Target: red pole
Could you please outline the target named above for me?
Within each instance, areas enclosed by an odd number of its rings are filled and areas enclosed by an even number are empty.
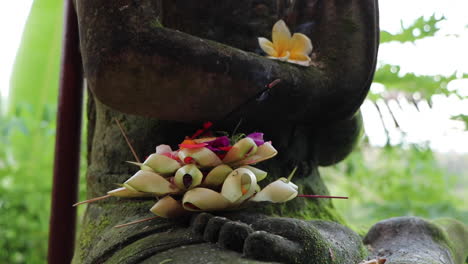
[[[79,173],[80,145],[81,126],[83,95],[83,82],[81,57],[79,51],[79,43],[77,17],[71,0],[66,0],[64,8],[65,12],[64,25],[58,104],[54,167],[49,239],[48,262],[62,264],[71,262],[73,255],[75,235],[76,215],[76,208],[71,206],[77,201],[77,196]]]

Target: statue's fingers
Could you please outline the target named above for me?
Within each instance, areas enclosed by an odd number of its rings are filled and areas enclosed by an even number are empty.
[[[302,248],[299,243],[289,240],[281,236],[273,234],[263,231],[255,231],[249,235],[245,241],[243,249],[244,255],[248,257],[260,260],[269,261],[279,261],[283,263],[296,263],[302,254]]]
[[[203,239],[208,242],[216,243],[218,240],[219,235],[220,231],[224,224],[225,224],[230,221],[230,220],[224,217],[215,216],[210,219],[206,225],[203,236]]]
[[[208,213],[201,213],[193,216],[190,223],[191,230],[194,235],[199,236],[203,236],[205,231],[205,229],[209,220],[214,217],[214,216]]]
[[[253,230],[265,231],[269,233],[281,236],[292,241],[299,242],[303,242],[308,240],[312,236],[317,235],[313,228],[307,222],[295,219],[289,218],[276,218],[270,217],[258,221],[253,224]]]
[[[221,229],[219,235],[218,243],[222,246],[228,249],[237,251],[242,252],[246,238],[255,231],[250,226],[244,223],[235,221],[231,221],[224,224]]]

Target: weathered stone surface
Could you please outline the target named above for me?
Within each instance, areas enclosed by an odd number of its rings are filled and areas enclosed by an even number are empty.
[[[329,242],[332,246],[332,263],[340,264],[351,263],[356,263],[366,257],[368,253],[362,242],[361,237],[357,235],[354,231],[344,226],[334,222],[326,221],[314,220],[310,222],[320,233],[323,238]]]
[[[124,162],[133,158],[114,121],[120,120],[140,159],[151,153],[158,144],[168,144],[174,147],[199,127],[192,122],[221,119],[212,129],[231,132],[239,121],[243,120],[239,132],[262,131],[280,153],[275,159],[260,164],[259,168],[268,171],[269,176],[261,185],[289,174],[294,167],[298,167],[294,181],[304,194],[329,194],[316,168],[321,164],[332,164],[347,156],[357,140],[362,126],[356,113],[369,87],[375,66],[378,38],[376,0],[354,1],[294,1],[258,0],[225,1],[209,0],[152,0],[132,1],[80,0],[75,2],[79,19],[81,47],[88,86],[95,93],[90,98],[88,112],[88,194],[90,198],[102,195],[130,177],[138,169]],[[190,223],[188,218],[174,220],[158,219],[119,229],[113,226],[149,216],[148,210],[156,200],[110,198],[88,206],[73,263],[260,263],[219,245],[242,252],[254,258],[293,263],[355,263],[365,254],[357,236],[342,226],[328,223],[303,221],[314,219],[328,220],[343,223],[329,199],[315,200],[298,198],[284,204],[274,205],[260,204],[245,210],[217,214],[220,218],[215,222],[208,213]],[[270,60],[256,54],[256,36],[268,37],[271,27],[278,18],[285,18],[293,31],[301,31],[311,37],[315,47],[315,64],[308,68]],[[263,100],[255,100],[266,84],[278,78],[283,81],[263,96]],[[192,123],[188,124],[142,117],[142,115]],[[218,244],[206,244],[203,238]],[[273,218],[277,216],[298,218]]]
[[[385,258],[389,264],[408,264],[412,263],[425,264],[463,264],[468,254],[468,230],[467,226],[454,220],[444,220],[440,225],[415,217],[398,217],[382,221],[373,226],[364,239],[364,243],[368,245],[371,252],[371,256]]]
[[[359,236],[351,230],[337,223],[317,220],[307,221],[289,218],[262,217],[250,218],[253,214],[240,212],[236,214],[237,220],[241,218],[243,222],[235,221],[226,221],[226,219],[207,214],[199,214],[192,223],[208,222],[205,226],[205,241],[216,242],[223,247],[241,252],[245,256],[266,261],[279,261],[283,263],[327,263],[354,264],[365,258],[367,254]],[[212,220],[205,221],[208,216]],[[206,236],[207,232],[211,235]]]
[[[231,1],[204,0],[194,3],[190,0],[168,1],[153,0],[133,1],[80,0],[76,1],[85,74],[95,95],[104,103],[123,112],[154,117],[166,120],[176,120],[189,122],[220,119],[237,107],[258,95],[266,85],[276,79],[283,81],[269,92],[269,98],[260,105],[253,100],[241,109],[242,115],[257,120],[293,121],[297,124],[319,120],[339,120],[349,118],[358,110],[368,91],[375,68],[379,34],[378,27],[377,4],[375,0],[334,1],[255,1],[251,0]],[[268,29],[280,18],[286,19],[293,32],[301,31],[311,37],[314,47],[314,65],[308,68],[271,60],[253,53],[258,50],[257,37],[271,37]],[[259,15],[257,10],[265,10],[264,14]],[[198,8],[190,9],[195,4]]]
[[[327,166],[335,164],[343,160],[351,153],[362,138],[363,130],[363,125],[361,112],[359,110],[353,117],[343,120],[323,125],[318,131],[317,136],[317,142],[316,151],[318,158],[318,162],[319,166]]]
[[[363,259],[367,254],[363,247],[360,237],[355,233],[349,229],[341,225],[335,223],[319,220],[307,222],[295,219],[283,218],[269,218],[253,224],[255,230],[264,230],[256,232],[247,238],[244,248],[244,253],[257,259],[273,260],[280,260],[285,263],[334,263],[351,264],[356,263]]]
[[[170,263],[179,264],[197,263],[210,264],[264,264],[269,263],[273,264],[279,262],[270,262],[258,261],[243,257],[241,254],[234,251],[226,251],[215,244],[207,243],[202,244],[185,246],[172,249],[150,258],[140,263],[145,264],[163,263],[172,264]]]
[[[252,228],[248,225],[242,222],[230,221],[223,226],[219,233],[218,239],[218,243],[224,248],[240,252],[244,249],[244,243],[248,236],[254,232]]]
[[[119,229],[112,228],[114,226],[150,216],[148,210],[156,201],[152,199],[124,199],[111,198],[89,205],[82,226],[73,263],[135,263],[153,255],[157,256],[167,250],[181,246],[201,243],[207,222],[192,223],[191,227],[188,219],[181,221],[159,219]],[[130,177],[138,169],[123,161],[134,159],[114,121],[114,117],[121,122],[138,155],[142,157],[154,152],[154,147],[164,143],[176,146],[185,136],[192,133],[199,127],[175,122],[162,121],[122,114],[107,107],[91,98],[89,112],[88,170],[87,177],[89,198],[102,195]],[[268,139],[272,140],[280,153],[274,161],[262,163],[259,167],[269,172],[269,176],[263,184],[288,174],[296,164],[298,168],[294,181],[300,186],[300,193],[317,194],[328,194],[328,191],[319,175],[315,159],[327,152],[316,153],[314,134],[321,128],[285,125],[278,128],[275,124],[264,124],[249,122],[244,122],[240,128],[244,131],[263,131]],[[287,216],[302,219],[325,219],[343,223],[343,219],[336,213],[329,199],[316,200],[298,198],[284,204],[274,205],[262,204],[236,212],[219,213],[219,215],[232,220],[241,221],[248,224],[268,216]],[[218,256],[239,256],[219,247]],[[216,123],[218,130],[232,131],[232,127],[224,124]],[[198,225],[198,235],[191,231]],[[232,240],[225,240],[227,246]],[[237,261],[246,261],[239,257]]]
[[[218,241],[219,233],[224,224],[228,222],[229,220],[223,217],[213,217],[207,222],[203,235],[203,239],[208,242],[213,242],[213,243]]]
[[[463,223],[454,219],[448,218],[442,218],[431,221],[435,224],[440,228],[446,233],[446,237],[448,240],[448,244],[450,247],[454,256],[455,263],[468,263],[468,227],[466,223]]]

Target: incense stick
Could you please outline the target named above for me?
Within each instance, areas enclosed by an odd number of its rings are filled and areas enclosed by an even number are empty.
[[[135,159],[138,163],[142,163],[141,162],[136,153],[130,142],[130,141],[127,136],[124,130],[119,121],[115,118],[114,119],[120,130],[122,134],[125,139],[127,144],[133,155]]]
[[[141,219],[131,222],[119,225],[114,226],[114,228],[119,228],[135,224],[151,220],[158,218],[160,216],[152,216],[154,217],[144,218],[146,219]]]

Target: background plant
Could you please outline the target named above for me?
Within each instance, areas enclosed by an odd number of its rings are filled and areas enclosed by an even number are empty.
[[[42,263],[46,261],[51,189],[55,136],[59,65],[61,50],[62,22],[62,1],[56,0],[34,0],[23,34],[21,44],[18,50],[10,82],[11,84],[9,96],[4,101],[0,96],[0,145],[0,263]],[[84,186],[79,187],[84,191]]]
[[[432,76],[409,73],[401,74],[399,65],[379,64],[373,83],[384,87],[376,92],[371,89],[366,102],[373,104],[378,112],[387,138],[386,145],[382,149],[371,146],[366,138],[360,148],[356,150],[343,162],[333,167],[320,169],[333,195],[344,193],[352,198],[347,201],[334,201],[338,209],[353,226],[366,230],[377,221],[395,216],[410,215],[425,217],[430,219],[448,216],[468,223],[468,194],[464,191],[468,185],[468,167],[462,165],[468,161],[468,156],[460,154],[455,159],[448,154],[435,153],[426,143],[416,144],[405,141],[405,131],[400,128],[400,120],[389,105],[392,101],[398,105],[403,100],[410,103],[417,109],[421,102],[431,107],[434,96],[455,96],[461,100],[468,99],[457,90],[450,90],[446,88],[450,81],[467,78],[467,74],[455,73],[449,76],[438,75]],[[444,21],[445,17],[437,18],[433,15],[427,18],[421,17],[395,35],[385,31],[381,31],[381,45],[390,42],[413,42],[420,39],[433,37],[439,30],[438,23]],[[393,125],[401,135],[403,141],[392,145],[389,129],[383,119],[383,110],[390,113]],[[466,115],[461,114],[452,118],[467,123]],[[448,159],[456,162],[449,164]]]

